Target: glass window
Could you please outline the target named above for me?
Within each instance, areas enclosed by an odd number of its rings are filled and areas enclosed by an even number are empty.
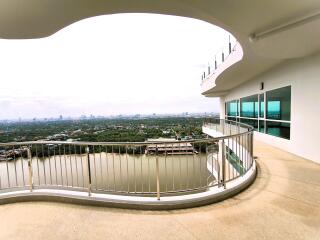
[[[247,97],[241,99],[241,116],[244,117],[257,118],[258,116],[258,95],[255,95]]]
[[[228,117],[228,120],[233,121],[235,121],[238,120],[234,117]]]
[[[285,120],[290,121],[291,115],[291,86],[287,86],[289,87],[285,87],[278,89],[266,92],[267,110],[267,118],[270,119],[281,120]]]
[[[264,120],[260,120],[259,123],[259,132],[260,132],[264,133],[265,131],[265,124]]]
[[[238,112],[237,110],[237,116],[240,116],[240,102],[241,101],[237,100],[237,108]]]
[[[265,105],[264,102],[264,94],[260,94],[259,96],[260,104],[260,113],[259,117],[262,118],[266,117],[264,115],[265,110],[264,112]]]
[[[238,111],[237,106],[237,101],[235,100],[233,101],[227,102],[227,108],[228,110],[227,115],[230,116],[237,116]]]
[[[266,132],[271,135],[284,138],[286,139],[290,139],[290,123],[279,122],[267,121]]]
[[[258,118],[259,110],[259,105],[258,100],[253,104],[255,104],[254,109],[254,117],[257,118]]]
[[[229,110],[228,115],[231,116],[237,116],[238,112],[238,110],[237,101],[232,101],[230,102],[229,103]]]
[[[258,130],[258,121],[253,119],[248,119],[242,118],[241,117],[240,122],[254,127],[255,130]]]

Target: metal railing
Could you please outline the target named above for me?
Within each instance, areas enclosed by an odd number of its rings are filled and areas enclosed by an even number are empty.
[[[205,123],[204,127],[221,133],[219,137],[209,137],[197,140],[181,141],[135,142],[118,143],[114,142],[74,142],[44,141],[0,143],[0,193],[28,189],[32,192],[36,189],[55,189],[88,192],[89,197],[92,193],[101,193],[118,194],[132,196],[155,196],[159,201],[161,196],[181,195],[206,191],[213,187],[226,187],[226,183],[244,175],[251,167],[254,161],[252,156],[253,132],[251,128],[246,125],[226,120],[213,120]]]
[[[215,72],[221,64],[225,62],[230,55],[235,51],[238,43],[236,39],[233,36],[229,35],[228,42],[228,44],[224,46],[218,51],[215,53],[213,59],[210,61],[209,62],[207,68],[202,74],[201,79],[201,83],[202,83],[211,75],[215,73]]]

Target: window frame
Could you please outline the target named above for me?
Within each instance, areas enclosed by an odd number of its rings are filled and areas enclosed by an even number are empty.
[[[236,102],[237,104],[237,112],[236,116],[234,116],[228,115],[228,112],[226,108],[225,111],[225,116],[228,120],[229,117],[237,119],[236,120],[236,122],[241,122],[241,119],[254,120],[258,122],[256,131],[260,133],[267,134],[271,136],[278,137],[286,140],[290,140],[291,138],[291,116],[292,110],[291,112],[292,106],[292,87],[291,85],[287,85],[285,86],[284,86],[253,94],[239,98],[233,99],[229,101],[225,101],[225,107],[227,108],[229,102]],[[290,110],[289,108],[290,116],[290,120],[286,120],[270,119],[268,118],[267,109],[267,93],[276,90],[286,87],[290,87]],[[257,95],[258,103],[258,113],[257,117],[245,117],[242,116],[242,99],[254,96]],[[268,134],[267,128],[267,124],[268,122],[272,122],[287,123],[289,126],[289,138],[288,138],[281,136],[277,136],[270,134]],[[263,100],[264,112],[263,117],[259,116],[261,115],[261,101],[262,103],[260,96],[263,95]],[[263,124],[263,131],[260,131],[260,122],[262,126],[262,122]],[[253,111],[254,116],[255,116],[255,106],[254,107],[254,113]],[[255,105],[255,101],[254,104]]]

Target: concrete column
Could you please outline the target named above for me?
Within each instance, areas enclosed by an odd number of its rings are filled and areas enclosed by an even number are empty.
[[[225,97],[221,97],[219,98],[220,100],[220,119],[225,119]]]

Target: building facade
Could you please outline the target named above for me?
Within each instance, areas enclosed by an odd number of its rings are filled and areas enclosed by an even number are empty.
[[[311,56],[287,61],[272,69],[231,90],[227,95],[221,97],[221,117],[249,124],[255,127],[255,138],[303,157],[320,163],[319,152],[319,139],[320,129],[318,123],[318,119],[320,115],[320,94],[319,96],[320,83],[319,79],[320,73],[320,54],[316,54]]]

